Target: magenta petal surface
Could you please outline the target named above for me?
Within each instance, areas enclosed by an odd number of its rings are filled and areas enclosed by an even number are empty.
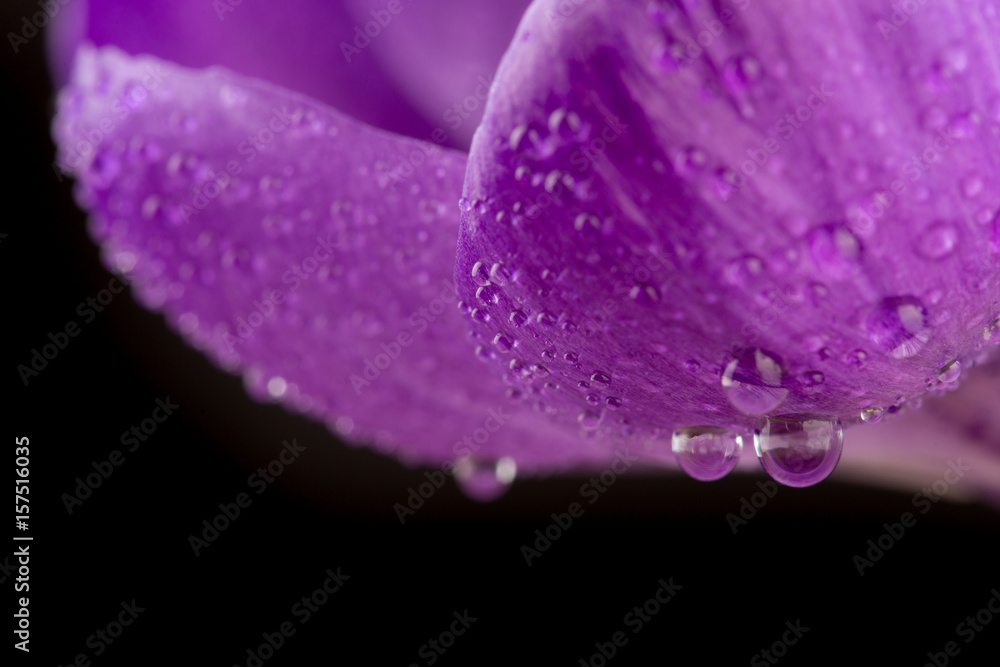
[[[357,25],[375,35],[367,49],[352,53],[349,47],[364,43],[364,35],[353,35],[347,40],[351,60],[373,57],[379,61],[412,103],[422,110],[427,118],[449,138],[451,144],[467,148],[483,114],[488,93],[501,57],[509,45],[519,22],[530,0],[436,0],[432,2],[412,2],[404,0],[392,4],[392,9],[399,12],[386,14],[389,4],[384,0],[350,0],[349,5]]]
[[[162,312],[173,327],[222,367],[243,374],[249,393],[260,400],[274,400],[325,421],[338,433],[411,462],[442,464],[470,454],[487,464],[511,456],[522,472],[607,461],[613,454],[607,446],[579,441],[524,405],[512,405],[503,386],[476,358],[455,292],[453,274],[459,219],[457,206],[466,156],[367,127],[307,98],[218,68],[195,72],[150,57],[131,57],[114,48],[82,48],[71,84],[60,94],[54,128],[60,162],[76,174],[78,200],[91,214],[91,229],[109,269],[128,274],[135,297],[147,307]]]
[[[553,385],[547,404],[562,419],[605,432],[663,432],[694,425],[751,427],[762,415],[825,415],[855,424],[866,407],[888,409],[959,381],[984,346],[983,330],[1000,314],[1000,248],[996,243],[1000,183],[1000,19],[986,1],[929,3],[902,22],[889,2],[692,2],[537,2],[531,6],[499,70],[497,87],[471,150],[456,274],[461,296],[477,309],[469,317],[477,337],[508,382],[529,393]],[[538,363],[547,370],[543,378],[530,370]]]
[[[98,46],[113,45],[133,55],[152,55],[183,66],[197,68],[220,66],[305,94],[372,125],[410,136],[428,137],[433,128],[407,100],[375,58],[346,60],[340,42],[352,40],[356,23],[345,0],[291,0],[280,2],[245,0],[241,2],[190,0],[150,0],[136,3],[126,0],[86,0],[86,38]]]

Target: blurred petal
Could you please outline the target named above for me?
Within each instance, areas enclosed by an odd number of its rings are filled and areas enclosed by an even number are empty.
[[[346,1],[291,0],[284,2],[245,0],[239,3],[207,0],[150,0],[139,3],[122,0],[88,0],[86,38],[98,46],[114,45],[133,55],[147,54],[188,67],[201,68],[218,65],[305,94],[367,123],[408,136],[428,137],[433,129],[409,103],[374,58],[345,60],[340,43],[352,39],[355,22],[346,7]],[[56,15],[60,21],[69,16]]]
[[[466,156],[367,127],[304,97],[218,69],[191,71],[156,59],[130,57],[113,48],[82,48],[72,84],[60,95],[54,133],[60,149],[59,160],[77,175],[77,199],[91,214],[91,228],[109,269],[126,272],[139,302],[164,314],[170,324],[223,368],[243,373],[249,393],[260,400],[274,399],[327,422],[336,432],[411,461],[439,464],[472,453],[487,466],[512,456],[521,470],[553,469],[608,460],[611,451],[558,429],[540,413],[511,404],[500,381],[477,364],[454,289],[453,271],[458,225],[457,203]]]
[[[717,3],[682,1],[650,3],[544,1],[532,4],[501,66],[496,89],[471,151],[457,269],[460,294],[481,310],[471,322],[481,345],[501,344],[495,359],[508,381],[529,393],[545,382],[560,386],[548,402],[565,422],[579,420],[612,433],[635,427],[653,435],[696,424],[750,428],[760,414],[823,415],[856,423],[863,408],[887,408],[959,380],[983,344],[983,329],[1000,314],[1000,248],[995,242],[1000,204],[1000,19],[986,1],[929,3],[884,37],[878,19],[894,14],[891,2],[740,2],[724,13]],[[551,373],[544,381],[510,369],[545,363]]]
[[[1000,413],[996,410],[1000,402],[1000,363],[974,369],[959,389],[942,397],[929,398],[921,410],[904,412],[899,417],[852,431],[851,447],[846,447],[838,471],[840,479],[871,483],[912,492],[938,484],[938,493],[942,489],[941,480],[946,481],[948,500],[984,499],[1000,507]]]
[[[529,0],[436,0],[432,2],[398,2],[399,14],[386,17],[387,0],[351,0],[349,4],[356,23],[376,34],[369,49],[415,105],[458,146],[467,148],[484,110],[487,95],[501,57],[511,41],[518,23],[529,4]],[[366,25],[379,19],[387,25],[383,28]]]

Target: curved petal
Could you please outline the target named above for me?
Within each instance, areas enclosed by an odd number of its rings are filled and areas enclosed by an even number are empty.
[[[409,136],[428,137],[434,128],[423,119],[373,58],[346,58],[341,43],[352,40],[355,23],[345,0],[322,2],[314,0],[292,0],[281,3],[246,0],[241,2],[192,0],[151,0],[140,3],[117,0],[81,0],[86,8],[86,31],[78,35],[100,46],[113,45],[133,55],[147,54],[191,68],[222,66],[244,75],[259,78],[317,99],[369,124]],[[72,51],[64,41],[72,35],[53,34],[48,39],[64,51]],[[58,32],[65,23],[78,23],[67,11],[56,16]]]
[[[222,367],[243,374],[249,393],[260,400],[276,399],[326,422],[339,433],[411,462],[447,463],[470,454],[489,465],[507,456],[527,472],[606,461],[613,454],[607,445],[579,441],[524,404],[512,405],[502,384],[478,366],[454,289],[453,270],[458,228],[457,202],[466,156],[369,128],[302,96],[218,69],[192,71],[148,57],[134,58],[108,47],[81,50],[72,84],[60,94],[54,130],[61,163],[76,174],[78,201],[91,212],[91,229],[109,269],[125,273],[140,303],[163,312],[169,324]]]
[[[377,34],[369,48],[409,98],[437,128],[446,133],[453,145],[466,149],[481,119],[488,93],[501,57],[510,43],[518,23],[530,0],[439,0],[421,3],[398,2],[389,4],[384,0],[351,0],[349,4],[356,22]],[[384,29],[367,25],[373,21],[386,24]],[[390,5],[398,14],[385,15]],[[379,37],[381,30],[385,30],[385,37]]]
[[[841,478],[914,492],[930,488],[929,498],[945,497],[951,500],[983,499],[1000,507],[1000,415],[995,407],[1000,404],[1000,364],[990,364],[973,370],[958,390],[941,397],[931,397],[921,410],[910,412],[861,429],[852,434],[852,446],[846,449],[838,469]]]
[[[995,241],[1000,203],[1000,20],[987,1],[924,4],[915,15],[894,16],[894,4],[854,0],[837,3],[770,0],[727,5],[683,0],[656,3],[566,2],[543,0],[530,8],[498,73],[498,82],[470,155],[456,273],[461,296],[477,307],[469,319],[482,346],[492,347],[506,380],[528,392],[545,382],[560,387],[548,403],[562,418],[611,433],[637,428],[654,435],[694,424],[750,428],[762,414],[821,415],[856,423],[863,409],[888,408],[958,381],[984,343],[982,332],[1000,313],[1000,248]],[[544,380],[526,371],[535,363],[547,367]]]

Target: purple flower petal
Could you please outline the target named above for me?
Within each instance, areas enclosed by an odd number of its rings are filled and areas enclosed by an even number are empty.
[[[388,4],[385,0],[350,0],[349,4],[356,24],[375,34],[370,46],[371,55],[379,60],[411,101],[421,109],[429,120],[448,134],[456,146],[467,147],[483,113],[488,92],[501,57],[509,45],[518,23],[529,4],[528,0],[438,0],[432,2],[411,2],[400,0],[392,7],[400,9],[398,14],[386,16]],[[364,35],[358,35],[358,44],[364,44]],[[386,26],[369,25],[373,20]],[[367,54],[360,52],[354,57],[361,58]]]
[[[88,0],[85,38],[99,46],[114,45],[133,55],[147,54],[191,68],[220,66],[306,94],[360,120],[393,132],[427,138],[433,129],[409,103],[374,58],[345,59],[340,43],[353,39],[354,19],[345,1],[292,0],[280,3],[251,0],[235,3],[198,0],[152,0],[140,3],[117,0]],[[59,21],[69,18],[57,15]]]
[[[928,3],[898,26],[889,2],[793,3],[771,0],[733,4],[678,1],[649,3],[561,2],[538,1],[529,10],[498,72],[498,86],[472,146],[456,272],[461,296],[476,308],[470,321],[481,346],[491,347],[506,380],[527,393],[549,383],[560,387],[547,402],[562,418],[608,433],[636,430],[656,436],[682,426],[751,427],[762,414],[823,415],[856,424],[865,409],[888,409],[956,379],[974,363],[986,328],[1000,313],[1000,250],[996,242],[1000,196],[1000,20],[987,1]],[[540,362],[550,371],[544,380],[522,370]]]
[[[337,432],[409,461],[442,464],[469,454],[502,477],[511,473],[510,457],[527,472],[609,460],[610,449],[558,428],[527,402],[514,406],[501,383],[477,362],[454,290],[453,271],[459,218],[456,205],[466,164],[465,155],[369,128],[302,96],[219,69],[192,71],[149,57],[134,58],[110,47],[81,49],[72,83],[60,95],[54,129],[61,163],[74,170],[80,204],[91,212],[91,228],[110,270],[127,272],[136,297],[147,307],[162,311],[171,325],[222,367],[243,373],[249,393],[260,400],[279,399],[292,408],[326,421]],[[470,484],[482,482],[481,470],[463,471]],[[472,495],[496,493],[485,481]]]

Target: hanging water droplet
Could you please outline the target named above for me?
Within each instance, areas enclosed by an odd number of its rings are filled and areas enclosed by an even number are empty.
[[[755,450],[764,470],[776,481],[784,485],[794,487],[807,487],[822,481],[835,469],[841,455],[843,440],[843,429],[839,418],[811,415],[784,415],[765,419],[759,423],[754,436]]]
[[[862,410],[860,417],[863,422],[868,423],[879,423],[883,417],[885,412],[883,408],[879,407],[871,407]]]
[[[456,483],[462,492],[471,499],[481,502],[489,502],[497,499],[507,491],[516,476],[517,468],[516,463],[511,457],[502,457],[494,463],[485,462],[471,457],[460,458],[455,464],[454,471]]]
[[[725,428],[701,427],[691,427],[677,430],[672,435],[672,448],[681,469],[693,478],[702,481],[713,481],[728,475],[738,464],[743,445],[743,437]]]
[[[920,300],[911,296],[885,298],[866,318],[866,328],[871,339],[884,350],[890,352],[895,359],[909,358],[919,352],[930,338],[930,332],[928,328],[927,311]]]
[[[938,379],[943,383],[948,384],[954,383],[960,378],[962,369],[960,361],[953,360],[940,368],[937,372]]]
[[[733,406],[742,412],[753,415],[761,415],[773,410],[783,403],[788,394],[788,390],[782,386],[784,373],[780,359],[772,353],[759,349],[742,352],[725,367],[721,380],[724,395]]]

